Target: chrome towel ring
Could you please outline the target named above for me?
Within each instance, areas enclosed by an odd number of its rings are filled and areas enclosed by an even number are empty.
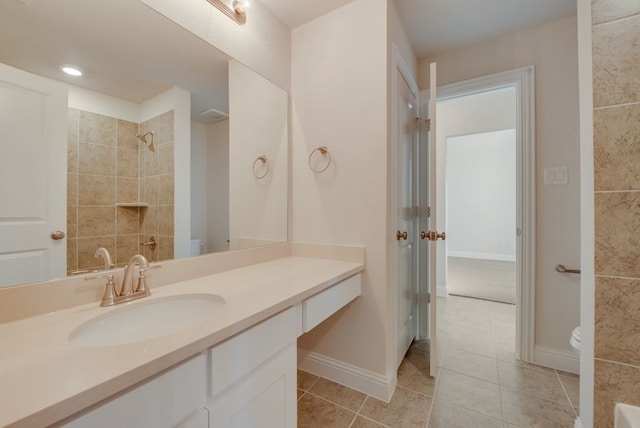
[[[269,161],[268,163],[268,158],[266,155],[262,155],[257,158],[254,162],[252,166],[252,172],[255,178],[260,179],[264,179],[268,174],[270,170]],[[257,168],[258,164],[258,162],[262,162],[262,169],[264,169],[264,173],[260,175],[258,171],[259,171],[259,168]]]
[[[332,159],[331,155],[328,150],[326,146],[320,146],[313,150],[310,154],[308,160],[309,168],[315,173],[322,173],[326,171],[329,167],[331,163]],[[312,158],[315,152],[318,152],[327,159],[326,164],[323,168],[319,169],[315,169],[312,165]]]

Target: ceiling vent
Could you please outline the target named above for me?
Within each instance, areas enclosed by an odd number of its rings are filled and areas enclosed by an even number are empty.
[[[205,119],[206,119],[211,122],[215,122],[223,120],[228,118],[228,114],[226,113],[213,108],[211,108],[200,112],[200,116]]]

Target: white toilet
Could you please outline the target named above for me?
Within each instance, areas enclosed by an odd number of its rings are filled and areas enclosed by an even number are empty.
[[[190,240],[190,256],[196,256],[201,255],[202,251],[202,240],[198,239],[194,239]]]
[[[577,327],[573,329],[569,342],[578,356],[580,355],[581,331],[580,326]]]

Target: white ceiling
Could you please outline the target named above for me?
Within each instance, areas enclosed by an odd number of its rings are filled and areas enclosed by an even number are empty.
[[[85,0],[50,0],[18,1],[0,0],[0,40],[9,42],[0,44],[0,62],[56,80],[63,81],[136,103],[140,103],[174,86],[178,86],[192,92],[192,119],[207,122],[198,113],[211,108],[228,112],[228,56],[188,31],[149,8],[141,2],[128,0],[89,1]],[[81,78],[69,77],[61,72],[60,67],[66,64],[73,65],[85,72]]]
[[[575,15],[577,6],[577,0],[398,0],[394,0],[417,57],[423,58],[448,50],[494,38],[536,25]],[[292,29],[348,3],[352,0],[260,0],[284,23]]]

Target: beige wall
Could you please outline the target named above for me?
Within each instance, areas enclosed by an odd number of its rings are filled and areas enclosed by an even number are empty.
[[[638,72],[640,35],[640,3],[620,0],[592,0],[593,27],[592,31],[593,55],[595,233],[595,353],[594,427],[613,426],[613,404],[618,401],[640,406],[640,241],[637,237],[640,229],[640,98],[640,76]]]
[[[247,21],[245,25],[239,25],[205,1],[193,1],[189,2],[158,0],[141,0],[150,7],[197,35],[219,49],[262,75],[284,89],[289,90],[291,67],[291,50],[291,32],[264,6],[258,1],[252,2],[251,6],[247,11]]]
[[[438,62],[438,84],[442,85],[534,64],[536,76],[536,229],[536,328],[535,350],[553,358],[576,360],[568,342],[572,329],[579,324],[579,277],[559,274],[554,271],[554,266],[560,263],[570,266],[578,266],[580,258],[579,213],[579,134],[577,32],[576,18],[572,17],[528,29],[491,41],[449,52],[419,61],[419,84],[422,89],[428,88],[429,75],[428,64],[433,61]],[[543,168],[568,166],[569,185],[543,186]]]
[[[292,232],[294,242],[305,242],[362,245],[366,247],[366,269],[364,273],[362,295],[352,304],[300,339],[299,347],[383,376],[387,376],[387,335],[389,331],[389,314],[387,310],[387,229],[386,225],[387,195],[387,53],[387,0],[356,0],[292,31]],[[320,175],[312,173],[307,165],[309,155],[317,146],[328,146],[333,161],[328,170]]]
[[[288,94],[282,89],[235,60],[230,60],[229,65],[229,180],[229,231],[230,249],[245,248],[249,241],[255,244],[287,241],[288,181]],[[268,166],[257,159],[261,156],[267,156]]]

